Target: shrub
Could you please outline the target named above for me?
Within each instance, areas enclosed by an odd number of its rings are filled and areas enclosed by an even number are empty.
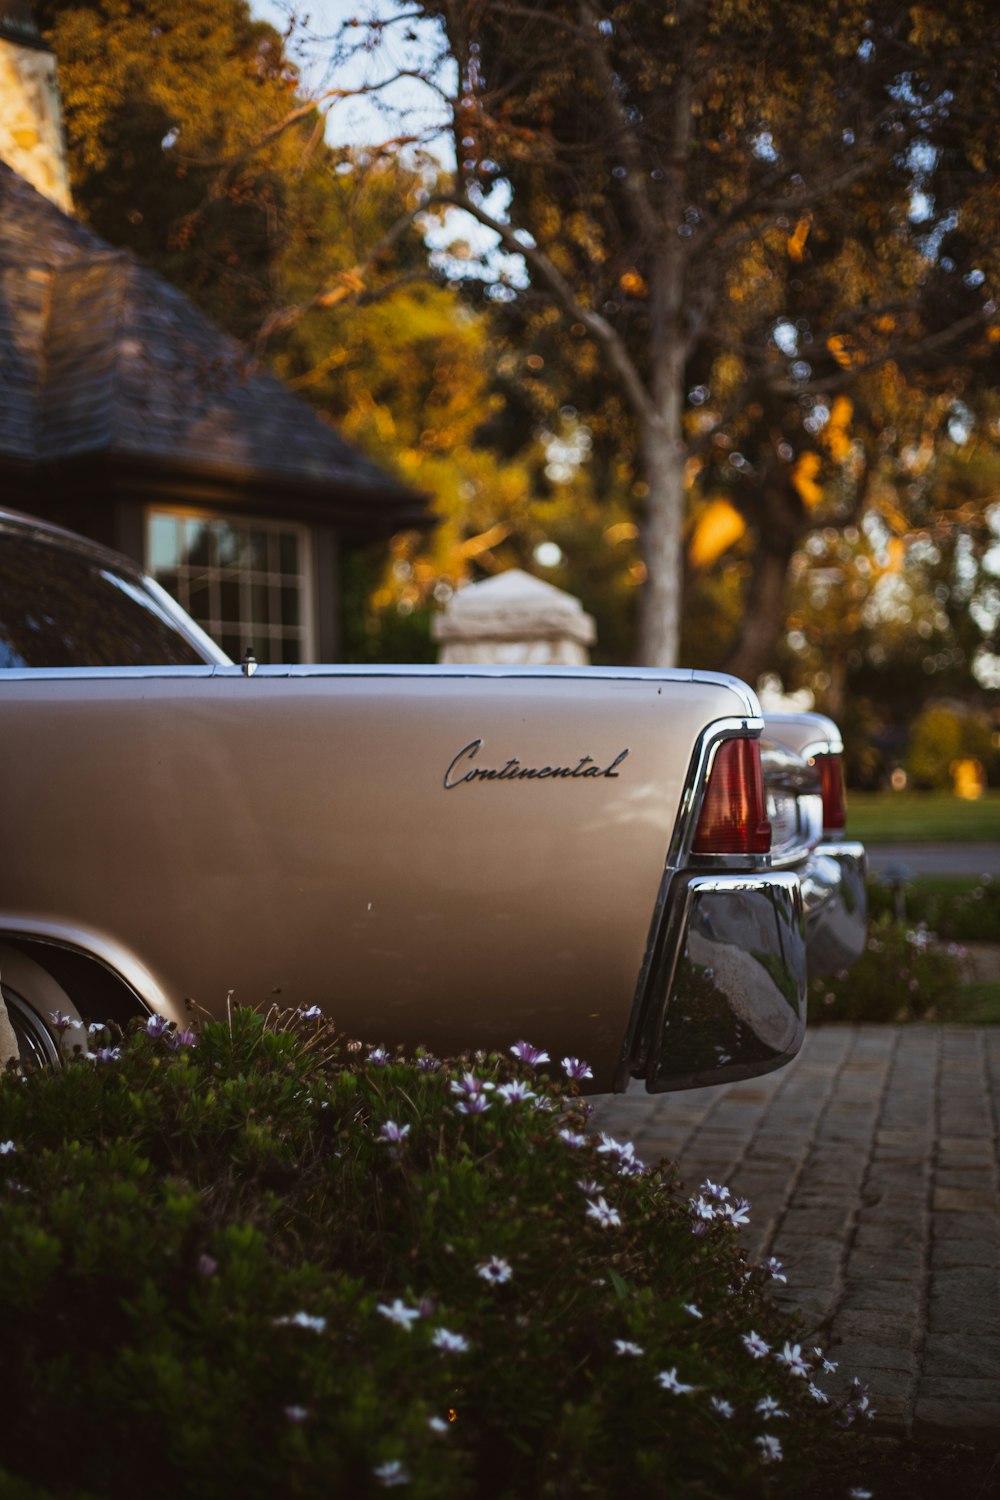
[[[909,923],[925,925],[942,939],[954,942],[1000,942],[1000,883],[987,874],[978,879],[966,877],[920,877],[904,886],[905,911]],[[874,918],[893,914],[896,894],[888,885],[871,881],[868,889],[869,911]]]
[[[206,1024],[196,1046],[157,1023],[56,1073],[2,1080],[0,1096],[0,1315],[3,1325],[1,1462],[21,1495],[238,1497],[363,1496],[396,1485],[415,1497],[819,1495],[833,1473],[843,1494],[844,1425],[868,1407],[860,1388],[839,1401],[823,1399],[821,1358],[763,1293],[771,1270],[749,1268],[735,1242],[746,1208],[710,1183],[688,1200],[666,1167],[644,1170],[629,1146],[585,1133],[586,1108],[572,1084],[551,1083],[527,1062],[490,1055],[447,1066],[336,1042],[318,1020],[293,1016],[276,1030],[250,1012],[235,1012],[231,1025]]]
[[[808,1015],[810,1023],[848,1022],[853,1023],[945,1020],[958,1012],[957,994],[962,982],[962,952],[955,944],[945,945],[923,927],[909,927],[884,914],[871,923],[865,952],[851,969],[810,981]]]

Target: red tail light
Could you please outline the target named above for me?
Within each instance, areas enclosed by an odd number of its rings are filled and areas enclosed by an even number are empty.
[[[846,796],[844,784],[842,757],[838,754],[824,754],[816,757],[815,762],[821,779],[824,831],[842,831],[846,824]]]
[[[706,854],[753,854],[770,852],[771,827],[767,817],[759,743],[756,739],[733,738],[725,740],[719,745],[712,768],[691,852]]]

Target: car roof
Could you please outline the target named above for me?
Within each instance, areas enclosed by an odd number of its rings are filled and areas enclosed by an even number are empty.
[[[37,517],[5,507],[0,507],[0,533],[7,532],[26,536],[33,540],[80,554],[138,580],[144,577],[141,567],[133,560],[91,539]]]

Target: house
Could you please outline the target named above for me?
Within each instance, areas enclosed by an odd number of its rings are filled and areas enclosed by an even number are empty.
[[[27,0],[0,0],[0,504],[42,516],[116,548],[143,564],[235,658],[250,645],[261,662],[336,660],[339,635],[339,577],[344,551],[427,521],[426,501],[365,458],[279,381],[253,366],[243,348],[204,317],[189,299],[129,253],[114,248],[71,216],[53,59],[32,20]]]

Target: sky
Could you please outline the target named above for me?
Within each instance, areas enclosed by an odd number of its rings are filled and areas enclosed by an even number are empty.
[[[251,0],[251,12],[285,32],[291,11],[303,20],[302,34],[319,38],[332,35],[346,18],[372,16],[387,18],[406,8],[392,0],[308,0],[298,7],[287,0]],[[312,45],[307,54],[298,55],[294,43],[290,52],[302,68],[304,85],[318,93],[329,87],[354,87],[381,81],[403,62],[401,51],[391,28],[385,33],[381,48],[339,74],[331,75],[322,45]],[[327,137],[332,145],[360,145],[377,143],[390,132],[386,117],[369,99],[361,98],[336,101],[329,111]],[[379,95],[387,108],[400,112],[405,111],[416,128],[432,130],[444,116],[431,90],[413,79],[400,79]],[[449,136],[434,132],[433,151],[449,167],[455,162]]]

